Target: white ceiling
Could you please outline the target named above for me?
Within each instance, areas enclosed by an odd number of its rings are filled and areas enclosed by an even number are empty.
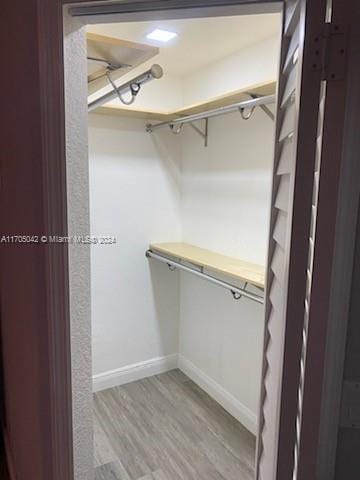
[[[280,14],[269,14],[265,15],[252,15],[228,17],[205,18],[141,22],[94,25],[88,25],[88,31],[121,39],[158,46],[161,52],[154,60],[162,65],[168,74],[179,76],[186,76],[241,49],[265,39],[279,32],[281,19]],[[176,32],[178,36],[167,44],[148,40],[145,36],[156,28],[160,28]]]

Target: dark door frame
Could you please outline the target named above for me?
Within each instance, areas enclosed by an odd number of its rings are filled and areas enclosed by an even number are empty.
[[[38,243],[19,244],[10,242],[1,244],[1,305],[5,398],[5,416],[3,430],[9,467],[12,480],[73,480],[71,369],[68,264],[68,250],[66,245],[50,245]],[[0,75],[1,92],[6,92],[2,99],[0,152],[1,158],[1,212],[2,234],[9,236],[28,235],[40,238],[44,235],[67,236],[64,85],[63,36],[63,7],[72,2],[68,0],[12,0],[2,5],[3,24],[1,31],[1,57],[10,75]],[[218,4],[248,3],[247,0],[227,1],[218,0]],[[77,4],[103,3],[98,0],[79,0]],[[207,2],[187,1],[188,5],[202,6]],[[142,4],[146,8],[154,2],[145,0]],[[130,0],[127,4],[137,4]]]
[[[10,239],[1,246],[1,324],[3,339],[3,355],[5,398],[4,429],[11,480],[73,480],[70,332],[68,270],[68,251],[66,245],[50,245],[38,243],[19,244]],[[63,7],[71,2],[67,0],[13,0],[3,3],[2,12],[4,19],[1,30],[2,61],[8,73],[1,76],[1,91],[6,93],[2,98],[0,151],[1,159],[1,210],[2,232],[10,237],[20,235],[38,236],[49,235],[67,236],[65,134],[63,41]],[[163,2],[148,0],[140,1],[127,1],[128,5],[140,4],[146,9]],[[182,4],[200,7],[211,2],[187,1]],[[248,1],[214,1],[218,5],[249,3]],[[78,0],[78,4],[96,4],[100,0]],[[251,0],[252,4],[265,3]],[[167,4],[179,2],[168,0]]]

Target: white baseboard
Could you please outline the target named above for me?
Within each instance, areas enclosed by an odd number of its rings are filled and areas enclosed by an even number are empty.
[[[257,415],[250,410],[245,406],[231,394],[221,386],[192,363],[181,355],[178,355],[178,368],[213,398],[227,411],[232,415],[244,426],[255,435],[257,435]]]
[[[138,380],[155,375],[177,368],[177,353],[163,357],[159,357],[134,364],[93,376],[93,391],[96,392],[135,381]]]

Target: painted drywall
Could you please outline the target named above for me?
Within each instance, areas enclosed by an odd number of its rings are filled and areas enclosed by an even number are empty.
[[[200,136],[189,127],[185,127],[182,134],[183,149],[182,160],[182,220],[184,242],[200,244],[207,248],[232,256],[242,258],[252,262],[265,265],[266,260],[267,236],[274,126],[274,122],[260,109],[256,109],[250,119],[246,121],[242,119],[239,113],[234,113],[209,120],[209,132],[208,147],[204,149],[204,143]]]
[[[274,124],[259,108],[248,121],[243,121],[238,113],[211,119],[209,126],[209,144],[205,149],[201,138],[189,128],[183,131],[182,192],[183,241],[262,265],[266,263],[270,203]],[[264,306],[245,299],[234,301],[229,292],[185,273],[181,273],[180,332],[179,353],[240,402],[238,418],[251,430],[255,430],[260,390]]]
[[[72,390],[74,453],[74,480],[91,480],[93,476],[93,437],[92,414],[91,350],[90,267],[90,250],[87,245],[69,244],[70,315],[71,323]],[[68,232],[70,236],[79,235],[88,235],[90,231],[89,222],[88,158],[87,153],[87,122],[86,49],[85,34],[80,24],[65,13],[64,50],[65,72],[66,146],[68,208]]]
[[[98,115],[89,115],[89,147],[91,234],[95,236],[116,236],[116,244],[91,246],[92,271],[91,275],[93,350],[93,373],[98,379],[112,371],[153,359],[163,358],[177,353],[179,316],[179,274],[170,272],[165,266],[144,258],[150,242],[175,241],[181,238],[180,203],[180,138],[173,138],[164,131],[156,137],[145,132],[145,121]]]
[[[207,100],[211,98],[223,95],[229,92],[247,88],[259,83],[275,81],[278,74],[278,65],[277,58],[279,54],[279,35],[274,35],[247,48],[239,51],[219,61],[210,64],[204,68],[188,76],[183,79],[183,97],[184,105],[196,103]]]

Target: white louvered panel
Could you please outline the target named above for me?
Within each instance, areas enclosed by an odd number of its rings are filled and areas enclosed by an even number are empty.
[[[317,207],[319,190],[319,186],[320,168],[321,162],[323,126],[324,122],[324,113],[326,94],[326,83],[322,81],[319,106],[318,134],[314,177],[313,196],[313,201],[309,242],[308,263],[306,292],[303,336],[301,366],[301,371],[299,393],[298,402],[297,425],[297,439],[295,449],[295,458],[293,476],[293,480],[297,480],[300,449],[301,425],[302,417],[303,395],[304,379],[306,364],[307,340],[309,320],[309,308],[311,296],[312,276],[315,243]]]
[[[272,215],[269,249],[269,265],[268,276],[272,283],[268,283],[265,319],[266,323],[265,329],[262,396],[260,412],[260,425],[258,443],[256,480],[276,480],[278,434],[279,422],[278,404],[281,386],[281,382],[283,351],[283,337],[285,317],[284,313],[285,303],[284,280],[285,268],[286,246],[290,226],[288,214],[290,195],[290,176],[294,173],[295,163],[294,145],[292,140],[296,122],[296,111],[294,99],[298,77],[298,62],[294,61],[294,55],[299,49],[299,31],[300,7],[303,0],[286,0],[284,5],[285,9],[279,82],[278,88],[277,125],[274,164],[275,168],[273,180]]]
[[[310,296],[311,290],[312,272],[312,266],[311,264],[307,271],[307,285],[306,290],[307,300]],[[305,301],[308,303],[308,300]]]
[[[260,478],[266,478],[266,473],[263,472],[272,471],[275,469],[275,459],[269,455],[265,455],[264,451],[261,458],[261,465]],[[270,444],[276,432],[276,423],[275,416],[267,422],[264,430],[263,437],[263,441],[265,445]]]
[[[281,334],[280,327],[277,322],[273,322],[273,339],[274,339],[271,343],[271,348],[269,348],[269,352],[267,358],[269,365],[275,365],[281,362],[281,347],[280,338],[279,334]],[[269,401],[273,397],[274,401],[279,391],[278,386],[273,376],[269,375],[267,379],[266,385],[268,397]]]
[[[318,137],[317,142],[317,154],[315,167],[315,171],[319,172],[320,171],[320,167],[321,153],[322,147],[321,142],[322,144],[322,138],[320,137]]]
[[[294,146],[291,138],[288,138],[282,142],[282,145],[280,157],[276,172],[277,175],[288,174],[290,173],[291,169],[291,161],[292,159]]]
[[[313,205],[316,205],[318,193],[319,183],[319,171],[316,171],[314,175],[314,179],[313,194]]]
[[[289,72],[286,78],[286,82],[283,90],[283,94],[281,100],[281,104],[280,102],[281,107],[284,107],[285,105],[289,100],[295,91],[297,75],[296,76],[297,70],[296,65],[293,65],[293,67]]]
[[[318,142],[320,142],[320,155],[318,156],[318,160],[320,161],[321,157],[321,146],[323,130],[324,116],[325,101],[326,93],[326,84],[327,83],[323,82],[321,88],[321,96],[322,98],[320,102],[319,112],[318,133]],[[318,162],[317,163],[317,167],[319,167],[320,163],[321,162]]]
[[[295,31],[291,41],[289,47],[286,60],[285,59],[284,70],[286,72],[292,68],[295,64],[297,60],[297,55],[296,53],[298,49],[299,45],[299,32]],[[293,77],[294,77],[295,73],[294,73],[289,74]],[[295,85],[293,89],[294,91],[295,87]],[[299,26],[296,28],[299,29]]]
[[[274,254],[272,258],[271,265],[271,269],[280,285],[283,287],[284,264],[285,263],[284,256],[284,251],[278,243],[275,248]]]
[[[322,146],[321,144],[322,140],[319,136],[317,139],[317,158],[321,157],[320,156],[320,154]],[[316,169],[317,171],[319,170],[319,166],[318,165]]]
[[[287,215],[284,211],[279,211],[277,217],[273,233],[273,237],[276,242],[280,245],[283,250],[285,249],[286,230],[287,222]]]
[[[314,249],[314,242],[313,238],[310,238],[309,241],[309,247],[308,264],[308,270],[313,265]]]
[[[290,176],[288,175],[283,175],[280,183],[279,184],[278,190],[276,195],[274,207],[278,209],[283,211],[286,212],[288,211],[289,201],[289,192]]]
[[[276,316],[276,308],[273,308],[269,320],[269,334],[270,338],[275,338],[278,331],[277,328],[277,326],[279,323]],[[278,284],[276,287],[279,292],[282,290],[278,287],[280,286]],[[270,354],[270,350],[266,353],[269,355]],[[276,302],[272,305],[276,306]]]
[[[294,31],[297,27],[299,23],[300,8],[300,4],[301,3],[296,0],[292,0],[294,1],[289,1],[286,3],[285,10],[285,35],[289,37],[293,35]]]
[[[313,232],[315,227],[316,219],[316,205],[312,205],[311,219],[311,223],[310,232]],[[310,239],[312,236],[311,234],[311,236]]]
[[[278,140],[280,142],[288,137],[294,132],[295,120],[295,107],[294,103],[292,103],[288,106],[284,107],[284,112],[283,117],[282,126]]]
[[[309,313],[307,312],[309,312],[309,305],[307,300],[305,300],[305,312]]]
[[[267,361],[268,365],[278,365],[281,361],[281,338],[282,326],[278,321],[275,311],[273,311],[269,320],[269,331],[270,339],[269,347],[267,351]],[[264,406],[265,410],[271,408],[278,403],[279,385],[276,378],[268,371],[265,379],[266,399]],[[271,445],[276,435],[277,422],[275,413],[267,417],[264,432],[263,441],[264,445]],[[273,464],[274,458],[269,457],[266,459],[264,458],[263,472],[268,471],[269,464]],[[275,288],[280,290],[278,284]]]
[[[277,282],[275,277],[269,294],[269,298],[272,306],[275,312],[277,311],[275,310],[281,310],[283,297],[282,296],[282,289],[281,285]],[[270,311],[268,321],[270,325],[270,323],[272,316]]]

